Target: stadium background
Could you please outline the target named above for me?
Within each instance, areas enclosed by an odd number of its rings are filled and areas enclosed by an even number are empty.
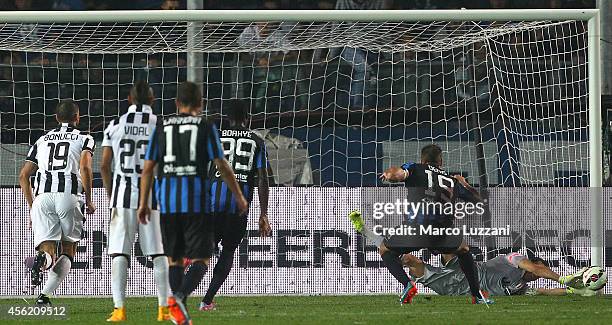
[[[424,137],[417,129],[399,125],[422,122],[407,116],[395,121],[391,113],[386,124],[370,123],[364,106],[385,110],[399,102],[406,107],[442,114],[451,97],[460,100],[456,89],[444,89],[444,78],[430,77],[445,72],[443,64],[418,65],[398,72],[398,58],[369,52],[367,62],[374,62],[375,76],[364,83],[364,97],[361,105],[350,102],[351,66],[339,57],[327,62],[324,69],[313,62],[314,53],[307,59],[296,57],[288,63],[284,53],[282,67],[271,55],[268,67],[254,64],[252,58],[231,54],[206,54],[205,96],[210,98],[206,105],[213,118],[218,118],[224,101],[236,93],[253,100],[253,127],[261,129],[272,149],[270,156],[276,186],[272,191],[270,214],[274,230],[273,239],[258,239],[255,230],[258,207],[257,199],[251,211],[250,240],[242,245],[236,267],[221,290],[221,294],[317,294],[388,293],[397,291],[397,285],[380,265],[378,255],[356,235],[345,218],[349,211],[359,206],[369,187],[381,186],[376,174],[387,166],[401,164],[406,152],[414,160],[422,142],[439,134],[455,134],[442,144],[448,153],[445,163],[449,171],[460,173],[479,185],[474,147],[466,144],[470,139],[460,123],[451,122],[445,125],[431,125]],[[186,78],[186,54],[116,55],[0,52],[0,122],[2,126],[1,193],[2,239],[11,241],[11,245],[2,245],[3,256],[0,294],[14,296],[27,292],[27,273],[21,262],[32,254],[30,232],[25,226],[27,208],[16,186],[16,176],[29,145],[54,123],[52,113],[58,98],[73,97],[80,104],[83,122],[99,142],[104,126],[127,106],[127,92],[133,80],[148,79],[159,98],[154,105],[157,113],[169,114],[174,110],[173,101],[178,83]],[[518,140],[518,147],[552,151],[561,140],[572,149],[541,156],[529,172],[536,178],[521,179],[523,166],[511,157],[500,156],[499,136],[493,127],[482,130],[489,186],[512,185],[543,185],[547,187],[569,187],[558,194],[555,203],[539,201],[526,204],[517,194],[502,188],[491,188],[492,218],[502,225],[505,217],[528,215],[543,216],[530,230],[556,230],[567,238],[572,251],[547,252],[546,241],[534,244],[538,254],[557,259],[555,254],[576,259],[561,258],[560,270],[572,270],[585,256],[586,234],[582,225],[588,223],[588,191],[571,187],[588,186],[588,147],[579,124],[577,134],[564,134],[562,139],[526,141]],[[96,190],[98,212],[88,219],[75,270],[60,289],[60,294],[110,295],[110,260],[105,253],[105,237],[109,226],[101,188]],[[109,1],[37,1],[17,0],[3,3],[2,10],[130,9],[185,8],[183,1],[133,1],[128,4]],[[205,1],[205,9],[334,9],[334,1]],[[415,1],[408,5],[396,0],[392,7],[398,9],[489,8],[534,8],[531,1]],[[150,268],[142,267],[146,262],[142,257],[131,261],[130,279],[143,279],[128,286],[128,295],[153,295],[154,289]],[[594,1],[554,1],[537,3],[537,7],[594,7]],[[570,209],[583,212],[584,218],[559,226],[557,216]],[[318,88],[300,86],[301,68],[323,81]],[[608,201],[604,201],[606,240],[612,243],[612,214]],[[537,170],[537,166],[554,164],[555,159],[576,164],[580,168],[567,168],[562,164],[549,175],[549,169]],[[483,105],[489,104],[491,92],[484,83],[474,86]],[[482,64],[476,66],[484,76],[489,73]],[[425,78],[419,69],[440,69],[429,72]],[[99,153],[95,158],[94,171],[99,170]],[[554,189],[540,188],[548,198]],[[364,121],[362,130],[356,127],[356,120]],[[100,176],[96,174],[96,187],[101,187]],[[311,121],[313,115],[320,119],[314,126]],[[281,158],[291,154],[291,164]],[[555,99],[540,97],[540,103]],[[261,78],[268,78],[264,89]],[[606,190],[604,197],[609,198],[612,194]],[[553,212],[545,207],[558,206]]]

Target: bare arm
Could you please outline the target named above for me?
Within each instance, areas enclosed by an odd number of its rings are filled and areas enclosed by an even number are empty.
[[[526,258],[518,263],[519,268],[532,273],[537,276],[543,278],[550,279],[558,283],[560,275],[555,272],[546,266],[542,264],[536,264]]]
[[[30,208],[32,207],[33,202],[33,198],[32,189],[30,181],[30,176],[38,169],[37,165],[29,161],[26,161],[23,166],[20,173],[19,178],[19,183],[25,198]]]
[[[259,228],[261,236],[268,236],[271,234],[271,230],[267,215],[268,211],[269,187],[269,181],[268,176],[267,167],[264,166],[264,168],[258,168],[258,194],[260,205],[260,211]]]
[[[222,179],[227,185],[233,194],[237,204],[238,209],[240,214],[246,213],[248,209],[248,204],[241,191],[236,180],[235,175],[232,169],[228,163],[225,158],[215,158],[214,162],[217,168],[220,173]]]
[[[95,212],[95,207],[92,200],[92,183],[93,179],[92,162],[92,154],[89,150],[85,150],[81,153],[80,166],[80,172],[83,185],[83,189],[85,194],[86,208],[87,213],[91,214]]]
[[[399,167],[393,166],[384,171],[382,175],[380,177],[381,180],[385,181],[394,182],[398,182],[405,181],[408,176],[409,176],[409,172]]]
[[[103,149],[102,156],[101,167],[100,169],[104,188],[106,189],[107,195],[109,199],[112,194],[112,175],[111,166],[113,158],[113,154],[112,147],[104,147]]]
[[[467,182],[463,176],[458,174],[452,176],[460,183],[479,201],[483,200],[482,199],[479,192]]]
[[[563,288],[554,288],[550,289],[544,288],[537,288],[536,290],[536,294],[538,295],[557,296],[562,296],[567,294],[567,290]]]
[[[153,173],[156,163],[155,161],[151,160],[146,160],[143,169],[141,176],[138,216],[140,223],[146,224],[148,221],[150,213],[150,208],[148,205],[149,197],[151,190],[151,186],[153,177]]]

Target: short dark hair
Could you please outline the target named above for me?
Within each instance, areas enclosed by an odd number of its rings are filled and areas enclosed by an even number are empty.
[[[144,104],[151,105],[152,103],[152,91],[147,81],[140,80],[140,81],[135,82],[130,91],[130,95],[132,102],[132,104],[136,105],[140,105]]]
[[[199,86],[192,82],[187,81],[179,84],[177,92],[177,96],[176,101],[182,105],[190,107],[200,107],[202,104],[202,93]]]
[[[248,118],[249,110],[249,105],[247,101],[238,99],[232,99],[227,102],[228,112],[228,116],[233,122],[240,123],[244,121]]]
[[[438,145],[434,144],[429,144],[422,148],[421,153],[421,160],[426,163],[438,165],[440,161],[441,163],[442,150]]]
[[[55,111],[58,122],[67,123],[74,122],[79,111],[79,107],[73,100],[69,99],[61,100],[57,106]]]

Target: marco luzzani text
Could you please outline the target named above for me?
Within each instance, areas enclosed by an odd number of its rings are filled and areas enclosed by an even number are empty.
[[[484,203],[480,202],[475,203],[469,202],[445,202],[447,203],[436,202],[420,201],[416,202],[405,199],[398,199],[394,202],[377,202],[373,204],[372,217],[377,220],[383,219],[386,216],[405,216],[409,219],[413,219],[420,215],[430,216],[434,215],[439,216],[453,216],[457,219],[462,219],[466,216],[480,216],[485,213],[485,208]],[[435,236],[448,235],[483,236],[506,236],[510,235],[510,226],[498,227],[472,227],[464,225],[457,227],[437,227],[425,224],[404,224],[397,226],[388,227],[378,224],[372,227],[373,232],[378,235],[385,236],[400,236],[431,235]]]

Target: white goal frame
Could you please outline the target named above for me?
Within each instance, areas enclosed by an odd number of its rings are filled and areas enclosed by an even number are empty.
[[[166,11],[162,10],[134,11],[28,11],[0,12],[0,23],[91,23],[160,21],[213,22],[293,21],[378,21],[514,21],[559,20],[571,20],[588,21],[588,80],[589,94],[588,98],[589,124],[590,179],[591,265],[603,265],[604,242],[603,237],[602,167],[601,96],[600,21],[599,9],[518,9],[514,10],[331,10],[218,10],[211,11],[195,10]]]

